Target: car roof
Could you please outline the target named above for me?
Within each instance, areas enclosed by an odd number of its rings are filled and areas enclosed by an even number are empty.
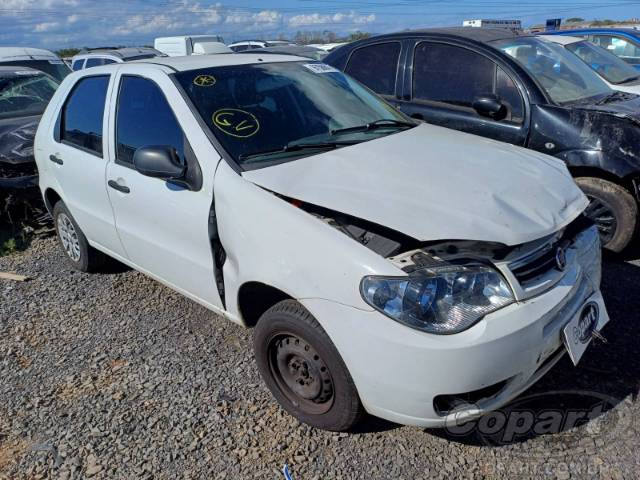
[[[48,50],[28,47],[0,47],[0,61],[12,59],[38,59],[34,57],[43,57],[53,59],[58,59],[58,57],[52,52]]]
[[[320,49],[315,47],[308,46],[290,45],[275,45],[273,46],[265,47],[253,52],[260,53],[258,52],[278,53],[280,52],[288,54],[304,53],[317,52],[324,52]]]
[[[288,55],[279,55],[275,54],[263,55],[256,53],[224,53],[220,54],[180,56],[174,57],[162,57],[133,61],[128,64],[149,64],[166,66],[176,71],[185,71],[209,68],[239,65],[244,65],[262,63],[270,63],[300,61],[308,61],[310,59]]]
[[[586,40],[580,37],[576,37],[565,35],[538,35],[539,37],[557,44],[566,45],[577,43],[585,41]]]
[[[520,33],[509,29],[503,28],[469,27],[447,27],[443,28],[434,28],[410,30],[378,36],[370,38],[377,39],[388,37],[408,37],[424,35],[432,35],[453,36],[467,39],[479,42],[484,43],[500,40],[526,36],[533,36],[532,34]]]
[[[230,45],[234,45],[252,43],[269,43],[268,41],[262,40],[253,40],[249,39],[251,40],[243,40],[239,41],[229,44]]]
[[[585,33],[594,32],[615,33],[626,34],[635,37],[640,37],[640,30],[632,28],[622,28],[600,27],[589,27],[585,28],[578,28],[566,30],[555,31],[554,34],[563,35],[569,35],[572,33]]]
[[[100,48],[88,50],[84,50],[74,57],[85,57],[109,55],[117,57],[124,60],[144,55],[154,54],[158,56],[163,56],[163,53],[153,48],[147,47],[125,47],[116,49],[108,48]]]

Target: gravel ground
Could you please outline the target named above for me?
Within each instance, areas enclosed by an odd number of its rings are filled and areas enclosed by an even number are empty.
[[[134,271],[123,269],[89,276],[69,270],[53,238],[37,239],[27,251],[0,259],[0,271],[14,271],[33,278],[25,283],[0,281],[0,479],[29,478],[282,478],[282,465],[289,464],[294,479],[363,478],[535,478],[639,478],[640,446],[638,431],[640,360],[636,331],[640,308],[640,262],[608,260],[605,266],[603,288],[612,322],[604,331],[609,344],[593,343],[577,369],[565,358],[524,396],[541,394],[543,408],[563,411],[566,399],[558,390],[598,392],[611,399],[601,413],[585,425],[546,435],[533,432],[496,446],[475,435],[457,436],[452,433],[400,426],[368,417],[353,434],[332,434],[301,425],[279,408],[259,379],[251,351],[250,332],[219,318],[203,308]]]

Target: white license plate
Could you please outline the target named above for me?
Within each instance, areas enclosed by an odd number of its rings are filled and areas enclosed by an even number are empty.
[[[562,336],[564,344],[574,365],[577,365],[592,339],[594,331],[600,331],[609,320],[609,317],[604,304],[601,293],[597,292],[588,299],[564,328]]]

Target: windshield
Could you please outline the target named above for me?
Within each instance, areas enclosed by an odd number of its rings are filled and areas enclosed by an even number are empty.
[[[9,118],[23,116],[37,115],[43,113],[48,103],[55,91],[58,85],[54,79],[46,75],[25,73],[23,76],[4,78],[0,77],[0,118]]]
[[[630,65],[615,55],[600,47],[588,41],[582,41],[566,45],[567,49],[576,55],[594,70],[612,84],[621,84],[633,81],[639,79],[639,72]]]
[[[16,66],[32,68],[48,74],[59,82],[61,82],[71,71],[69,67],[61,60],[23,60],[17,61],[0,62],[0,66]]]
[[[534,77],[554,102],[560,105],[610,95],[612,91],[603,80],[580,59],[560,45],[542,39],[530,37],[523,37],[493,42],[493,45],[515,59]]]
[[[337,147],[365,141],[411,127],[407,118],[360,84],[334,68],[324,64],[307,61],[241,65],[206,69],[177,73],[176,77],[194,104],[209,128],[237,163],[248,169],[258,168],[321,152],[322,145]],[[339,130],[359,126],[373,127],[344,132]],[[305,148],[312,144],[319,149]]]

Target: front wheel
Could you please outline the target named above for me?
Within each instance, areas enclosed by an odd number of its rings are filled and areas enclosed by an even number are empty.
[[[281,406],[300,421],[318,428],[334,431],[347,431],[358,422],[364,412],[354,383],[341,357],[326,333],[311,314],[300,304],[293,300],[285,300],[275,305],[262,315],[255,329],[253,337],[255,355],[259,371],[267,386]]]
[[[633,238],[636,230],[638,214],[638,204],[630,192],[621,186],[603,179],[588,177],[578,177],[575,181],[591,202],[585,212],[586,216],[593,220],[598,228],[603,248],[616,252],[620,252],[626,248]]]

